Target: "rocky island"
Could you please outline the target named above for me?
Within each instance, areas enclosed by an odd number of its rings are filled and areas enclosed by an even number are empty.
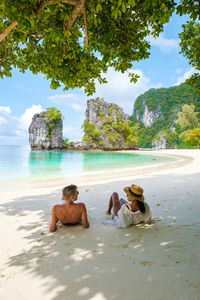
[[[87,101],[87,107],[85,115],[86,117],[83,125],[84,133],[83,139],[79,142],[66,144],[62,136],[63,123],[62,122],[62,115],[60,111],[53,107],[46,110],[48,111],[33,115],[32,123],[29,128],[29,141],[32,149],[35,150],[114,150],[133,149],[137,149],[137,134],[134,127],[130,126],[130,116],[124,113],[122,108],[115,104],[111,103],[107,103],[104,99],[96,98]]]
[[[104,99],[96,98],[87,101],[86,118],[83,125],[85,135],[84,133],[83,141],[89,145],[93,148],[99,148],[105,150],[112,150],[133,149],[137,149],[136,144],[137,140],[132,127],[129,126],[130,120],[130,116],[124,113],[122,108],[115,104],[111,103],[107,103]]]
[[[62,133],[63,127],[62,116],[60,112],[56,109],[52,107],[53,108],[48,108],[46,112],[43,112],[39,114],[35,114],[32,119],[32,121],[29,128],[29,142],[32,150],[61,150],[63,146]]]

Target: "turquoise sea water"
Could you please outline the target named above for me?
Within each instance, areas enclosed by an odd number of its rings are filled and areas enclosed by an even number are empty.
[[[136,154],[112,152],[95,152],[79,151],[81,152],[73,151],[31,151],[30,146],[0,146],[0,180],[4,179],[46,177],[65,176],[70,174],[94,172],[99,172],[113,170],[148,166],[163,163],[170,162],[174,159],[168,157],[164,157],[145,154]]]

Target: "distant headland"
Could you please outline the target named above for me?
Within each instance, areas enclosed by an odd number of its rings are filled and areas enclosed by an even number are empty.
[[[122,108],[113,103],[109,103],[101,98],[91,99],[87,101],[87,108],[85,114],[85,120],[82,126],[84,133],[82,141],[76,142],[69,142],[68,138],[63,138],[63,131],[62,113],[54,107],[48,108],[47,111],[34,115],[29,130],[29,140],[32,150],[97,150],[101,151],[105,150],[109,151],[120,150],[135,150],[141,148],[147,148],[166,149],[200,147],[200,95],[196,93],[195,89],[184,83],[180,85],[167,88],[151,89],[138,97],[134,104],[132,115],[125,114]]]

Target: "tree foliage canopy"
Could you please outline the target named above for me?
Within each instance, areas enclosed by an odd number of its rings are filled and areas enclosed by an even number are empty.
[[[188,104],[184,104],[182,107],[182,112],[181,110],[178,114],[178,119],[174,122],[179,125],[182,132],[188,130],[193,129],[198,126],[198,112],[195,112],[195,107],[193,104],[189,105]]]
[[[191,130],[189,130],[185,133],[184,138],[184,142],[188,145],[194,146],[198,146],[199,149],[200,147],[200,127],[196,127],[198,128],[195,128]]]
[[[0,76],[11,76],[12,66],[17,67],[23,72],[28,69],[35,74],[42,72],[47,79],[51,79],[51,88],[56,88],[64,83],[64,89],[84,87],[87,94],[92,94],[95,90],[95,79],[101,83],[106,81],[101,75],[110,67],[114,67],[118,71],[124,72],[132,67],[132,62],[148,58],[150,46],[145,37],[151,33],[155,38],[163,29],[163,24],[167,23],[175,8],[175,2],[171,0],[156,0],[152,1],[146,0],[51,0],[45,1],[41,0],[1,0],[0,9]],[[130,73],[131,80],[136,81],[138,76]]]
[[[200,93],[200,37],[200,22],[199,24],[200,8],[199,1],[191,0],[181,0],[180,3],[177,8],[177,12],[179,15],[188,14],[190,17],[190,21],[189,21],[185,24],[182,25],[183,31],[179,34],[181,50],[184,56],[188,58],[189,62],[197,71],[197,72],[190,77],[186,82],[190,84],[195,87],[197,92]]]
[[[196,22],[192,20],[183,25],[183,31],[179,36],[181,40],[180,44],[182,52],[189,60],[189,63],[199,71],[194,74],[189,78],[188,83],[189,83],[194,86],[199,93],[200,93],[200,23],[194,23]]]

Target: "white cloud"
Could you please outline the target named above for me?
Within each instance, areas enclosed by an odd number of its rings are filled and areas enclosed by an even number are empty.
[[[108,102],[112,102],[117,104],[123,108],[125,112],[131,114],[133,109],[134,102],[138,96],[146,91],[151,88],[158,88],[162,86],[161,82],[154,85],[150,83],[150,79],[144,76],[143,72],[139,69],[132,70],[131,68],[128,72],[138,74],[140,77],[136,83],[130,83],[130,77],[128,77],[128,73],[123,73],[115,71],[113,68],[109,68],[105,76],[108,82],[109,83],[100,85],[98,82],[96,85],[96,92],[91,98],[97,97],[104,98]]]
[[[184,82],[186,81],[186,79],[190,78],[192,74],[200,72],[196,70],[194,70],[196,69],[192,67],[192,68],[185,72],[182,76],[178,77],[178,78],[175,84],[173,85],[179,85]]]
[[[27,143],[28,143],[28,128],[31,122],[33,114],[43,111],[40,105],[31,105],[33,106],[25,110],[24,114],[20,117],[14,116],[11,111],[10,107],[6,106],[0,106],[0,132],[1,142],[2,140],[4,144],[13,144],[17,143],[17,144],[21,142],[22,144]]]
[[[182,68],[178,68],[178,70],[177,68],[175,72],[178,74],[182,73],[183,71],[183,69]]]
[[[152,36],[147,37],[147,41],[150,42],[151,46],[155,46],[159,47],[162,52],[165,53],[169,53],[173,51],[178,49],[179,45],[178,40],[173,39],[169,39],[165,38],[163,34],[159,34],[161,35],[157,38],[155,38]]]
[[[10,114],[11,112],[11,111],[10,107],[6,106],[0,106],[0,113],[3,114]]]
[[[6,106],[0,106],[0,134],[1,136],[2,128],[8,124],[9,124],[9,122],[11,111],[10,107]]]
[[[69,107],[74,110],[78,112],[82,112],[85,111],[85,107],[86,97],[85,95],[73,94],[67,94],[63,95],[59,95],[51,96],[48,97],[52,102],[60,105],[64,105]]]
[[[5,136],[8,136],[9,138],[13,136],[18,136],[18,131],[19,123],[17,118],[11,115],[11,111],[10,107],[6,106],[0,106],[0,134],[1,138]]]
[[[31,105],[33,106],[25,110],[24,114],[21,116],[20,120],[21,126],[24,130],[28,130],[29,125],[30,126],[32,119],[33,115],[37,113],[39,113],[43,111],[43,107],[42,109],[41,105]]]

